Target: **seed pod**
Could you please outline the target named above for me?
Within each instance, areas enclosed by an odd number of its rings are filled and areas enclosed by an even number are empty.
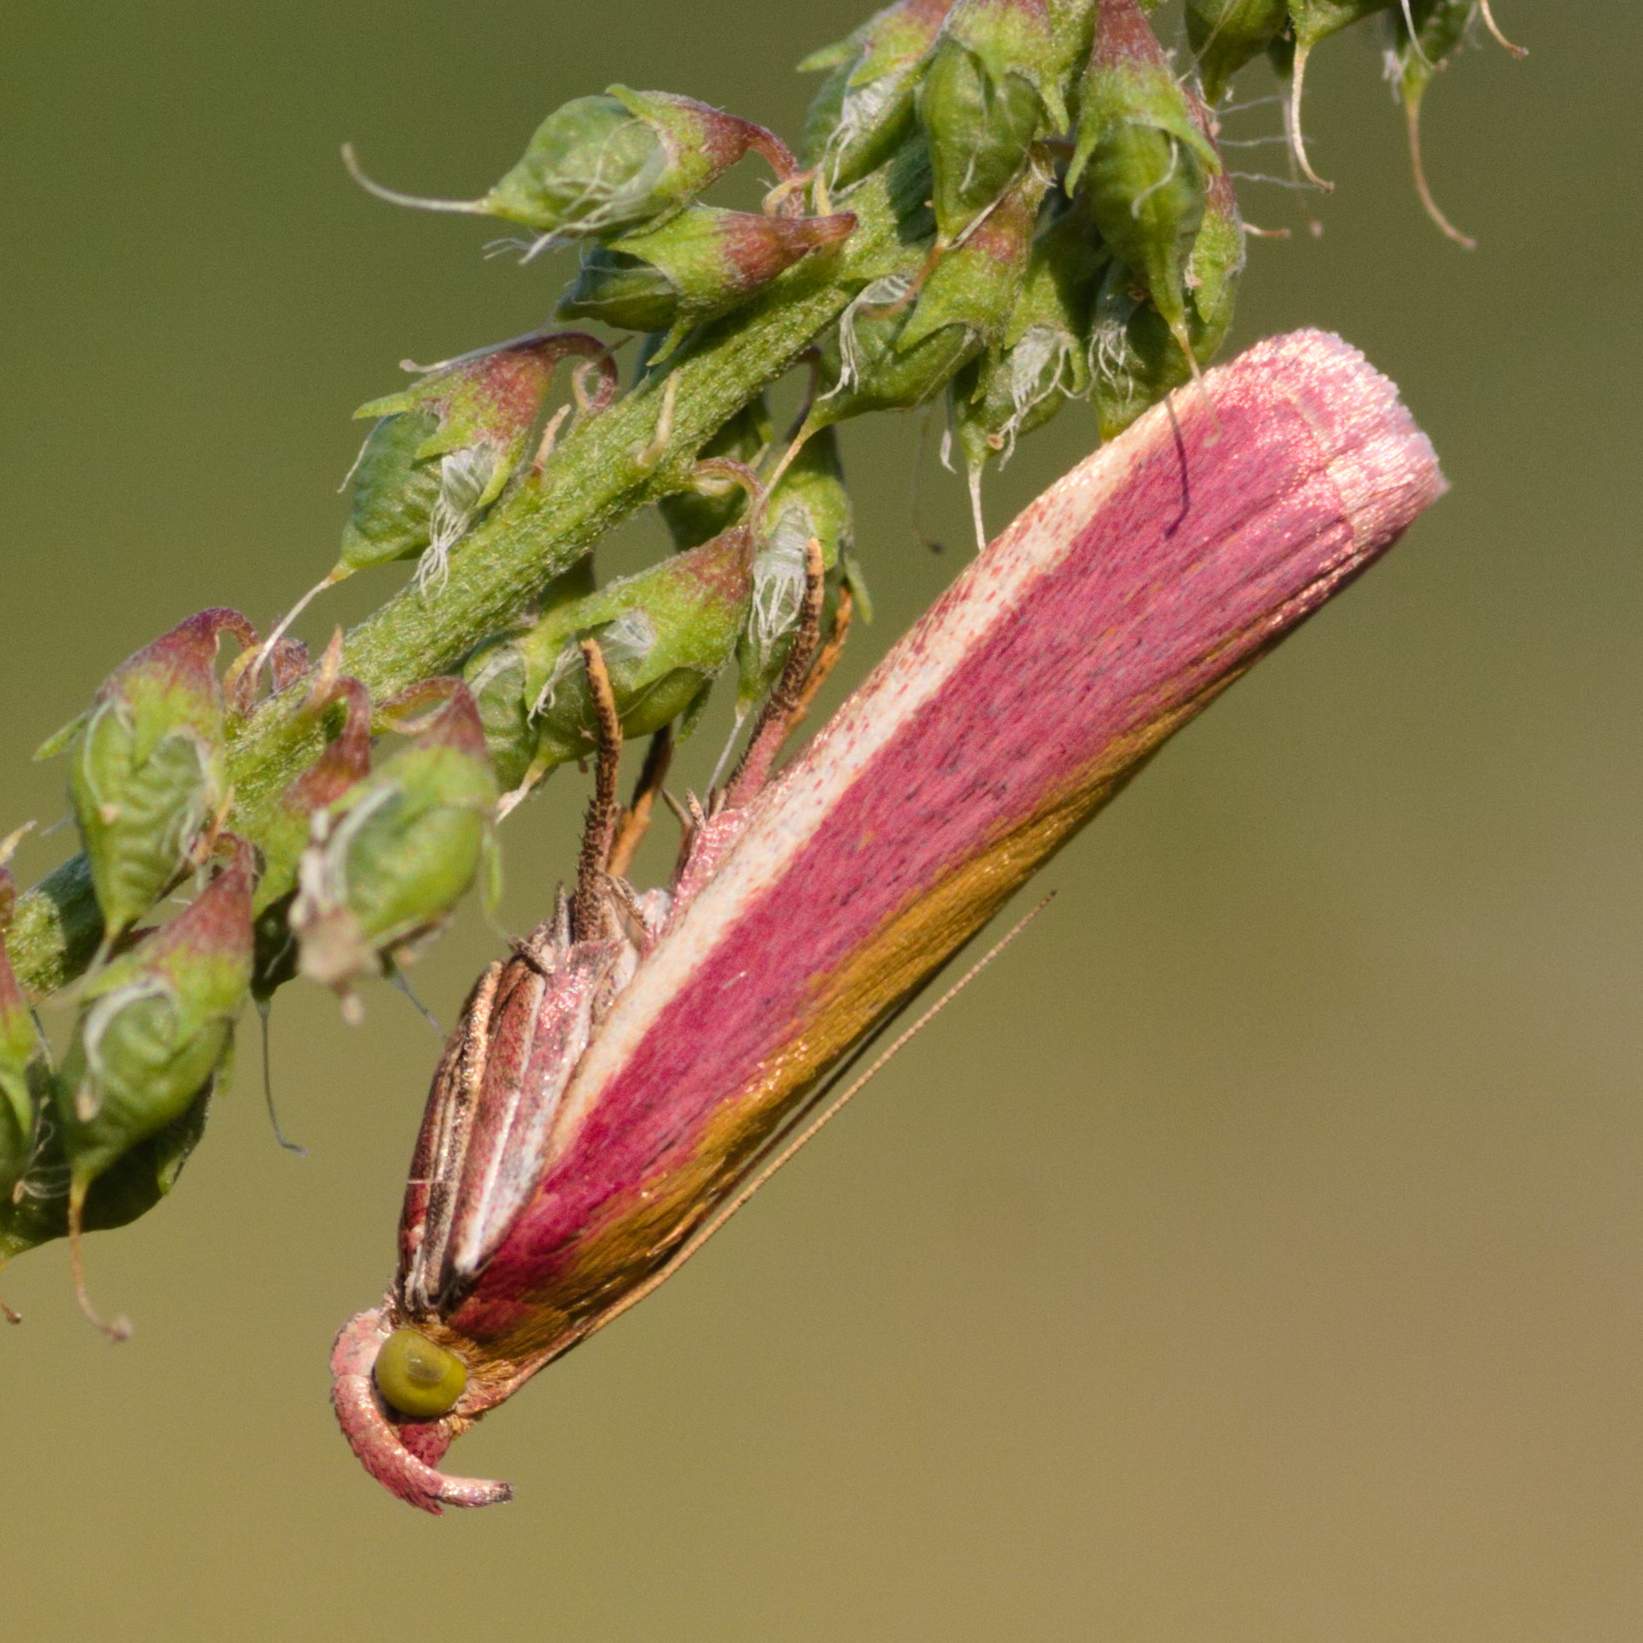
[[[712,681],[730,657],[745,622],[752,591],[750,532],[738,526],[715,539],[554,611],[529,632],[481,647],[464,670],[481,708],[488,743],[502,779],[512,790],[506,803],[510,809],[552,768],[595,751],[596,720],[579,643],[593,637],[601,646],[625,737],[642,737],[682,718],[687,733]]]
[[[321,669],[332,676],[315,687],[307,711],[318,715],[337,702],[342,704],[345,716],[341,729],[316,760],[284,790],[259,833],[263,867],[253,903],[256,941],[252,993],[262,1004],[296,972],[297,944],[289,923],[303,853],[311,838],[315,814],[329,809],[369,774],[371,747],[371,714],[369,694],[357,679],[335,675],[335,649]]]
[[[827,427],[801,448],[770,492],[763,511],[764,527],[753,559],[752,592],[745,626],[736,643],[738,674],[736,713],[739,722],[769,694],[787,662],[804,599],[808,543],[818,540],[828,580],[822,619],[823,636],[832,631],[836,616],[839,587],[846,581],[856,585],[852,507],[844,482],[835,431]]]
[[[1205,95],[1213,104],[1222,98],[1232,77],[1250,61],[1268,49],[1283,30],[1287,20],[1287,0],[1187,0],[1185,17],[1189,44],[1197,60]]]
[[[990,459],[1008,460],[1017,438],[1050,420],[1068,399],[1086,395],[1091,380],[1085,340],[1097,283],[1109,258],[1080,200],[1056,209],[1034,240],[1021,293],[1000,344],[973,361],[954,380],[952,394],[954,428],[970,474],[973,499],[978,493],[981,472]]]
[[[1027,162],[1031,145],[1044,129],[1064,129],[1068,119],[1055,72],[1056,49],[1045,0],[957,0],[929,57],[918,91],[917,113],[929,144],[938,247],[944,249],[961,241],[999,200]]]
[[[469,201],[430,199],[387,189],[364,176],[347,147],[343,157],[358,182],[383,200],[416,208],[493,216],[553,239],[611,235],[656,226],[670,218],[751,149],[766,158],[782,180],[795,169],[791,153],[769,130],[689,98],[611,85],[604,94],[573,99],[542,121],[519,161],[484,195]]]
[[[1405,3],[1409,0],[1288,0],[1289,32],[1287,41],[1274,41],[1273,57],[1290,82],[1288,125],[1293,155],[1304,176],[1320,188],[1331,189],[1333,184],[1320,177],[1312,167],[1307,154],[1302,123],[1303,88],[1306,69],[1312,50],[1323,40],[1370,15]]]
[[[338,990],[351,1010],[353,981],[401,961],[414,943],[436,930],[473,883],[485,857],[498,790],[474,700],[460,679],[437,679],[417,688],[388,707],[405,711],[429,698],[444,698],[440,707],[405,727],[404,740],[371,773],[314,816],[310,842],[301,859],[290,924],[299,941],[298,973]]]
[[[1035,161],[1022,172],[982,223],[962,242],[943,253],[921,286],[910,313],[906,304],[915,287],[914,276],[898,273],[873,282],[853,302],[821,346],[821,370],[835,385],[811,405],[801,437],[864,412],[917,406],[939,394],[968,360],[1001,339],[1024,280],[1038,204],[1047,186],[1048,172]]]
[[[1186,314],[1187,263],[1204,214],[1207,180],[1222,168],[1213,145],[1194,117],[1192,104],[1135,0],[1101,0],[1096,42],[1081,85],[1077,145],[1066,183],[1069,192],[1082,185],[1092,217],[1112,254],[1140,279],[1190,361],[1192,354]]]
[[[831,71],[812,103],[805,125],[806,160],[818,167],[827,189],[847,190],[890,157],[910,130],[920,67],[955,0],[899,0],[871,17],[843,41],[810,55],[799,64],[799,72]]]
[[[662,497],[657,506],[677,550],[692,548],[724,532],[742,516],[748,499],[745,487],[722,475],[703,475],[691,488]],[[726,458],[750,468],[756,466],[769,449],[773,436],[773,425],[767,403],[762,393],[742,407],[702,446],[698,454],[698,464]]]
[[[1394,19],[1395,39],[1391,67],[1405,115],[1412,174],[1418,198],[1430,218],[1446,236],[1467,249],[1474,249],[1477,242],[1454,226],[1434,200],[1425,172],[1421,141],[1421,109],[1428,86],[1464,39],[1466,28],[1476,8],[1475,0],[1414,0],[1409,14]]]
[[[96,975],[85,991],[72,1042],[54,1086],[59,1141],[69,1170],[67,1224],[71,1238],[78,1238],[89,1186],[134,1148],[184,1118],[208,1090],[228,1054],[235,1019],[248,993],[252,960],[251,904],[253,877],[250,848],[237,839],[232,860],[186,910]]]
[[[592,319],[621,329],[666,332],[662,345],[650,354],[650,363],[661,363],[693,327],[731,311],[808,253],[840,243],[855,228],[856,218],[847,213],[821,217],[782,217],[693,205],[660,227],[604,244],[584,248],[578,278],[556,308],[561,319]]]
[[[229,631],[247,648],[257,645],[257,633],[239,612],[215,607],[191,617],[123,662],[98,689],[92,709],[41,746],[37,759],[72,748],[68,787],[103,920],[105,948],[144,914],[185,867],[196,842],[225,801],[227,793],[223,751],[226,700],[214,667],[221,634]]]
[[[418,557],[418,582],[425,587],[443,581],[450,551],[499,496],[529,453],[557,364],[569,356],[608,364],[610,391],[615,391],[606,344],[579,332],[541,332],[447,363],[401,392],[367,402],[355,412],[356,418],[378,418],[353,469],[349,523],[344,530],[338,562],[320,587],[343,580],[360,569]]]

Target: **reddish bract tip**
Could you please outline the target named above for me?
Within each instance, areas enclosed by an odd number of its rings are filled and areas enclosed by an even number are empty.
[[[436,1516],[446,1507],[471,1508],[511,1501],[512,1489],[507,1482],[448,1476],[409,1450],[378,1395],[372,1373],[378,1351],[391,1331],[384,1306],[355,1315],[338,1334],[331,1357],[332,1401],[343,1435],[367,1471],[400,1500]],[[444,1449],[441,1443],[433,1457]]]

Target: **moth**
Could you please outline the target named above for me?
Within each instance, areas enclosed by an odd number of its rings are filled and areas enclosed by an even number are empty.
[[[790,765],[771,774],[794,696],[787,681],[729,785],[696,808],[672,887],[638,895],[611,868],[614,767],[602,762],[575,894],[477,983],[436,1071],[400,1220],[398,1269],[382,1302],[348,1321],[333,1347],[333,1402],[345,1436],[369,1472],[403,1500],[430,1512],[507,1500],[507,1484],[445,1475],[437,1465],[455,1437],[669,1276],[829,1114],[843,1068],[1160,747],[1293,628],[1377,559],[1445,488],[1434,454],[1390,384],[1339,338],[1302,331],[1260,344],[1147,415],[1044,492],[975,560]]]

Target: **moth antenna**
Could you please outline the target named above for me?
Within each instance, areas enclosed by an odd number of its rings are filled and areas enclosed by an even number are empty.
[[[788,659],[759,717],[743,757],[725,787],[725,803],[738,806],[763,787],[788,734],[805,682],[818,653],[825,586],[825,571],[820,541],[812,537],[807,545],[805,591]]]
[[[600,1316],[587,1331],[588,1335],[604,1327],[673,1276],[765,1186],[853,1101],[890,1061],[1014,942],[1054,899],[1054,891],[1042,898],[907,1027],[901,1031],[830,1104],[827,1098],[895,1018],[893,1014],[806,1104],[784,1138],[778,1137],[754,1165],[751,1174],[678,1248],[657,1271]]]
[[[351,141],[342,145],[340,152],[344,166],[352,180],[366,192],[389,203],[427,211],[467,214],[485,214],[481,200],[458,200],[418,196],[395,190],[377,182],[363,171]]]
[[[260,1020],[261,1040],[261,1060],[266,1109],[274,1137],[280,1147],[299,1156],[307,1156],[308,1148],[288,1138],[283,1131],[278,1114],[273,1090],[270,1035],[271,999],[257,999],[256,1008]]]
[[[848,583],[839,587],[832,632],[817,654],[815,662],[803,686],[788,723],[789,737],[807,715],[816,697],[839,662],[853,622],[855,601]]]
[[[611,876],[625,877],[636,853],[650,826],[657,797],[661,794],[673,753],[672,727],[668,724],[651,737],[630,804],[623,812],[611,850],[607,870]]]
[[[614,848],[621,812],[618,783],[622,736],[619,713],[601,648],[596,640],[586,639],[580,642],[595,714],[596,752],[595,789],[585,819],[571,922],[576,940],[591,940],[597,935],[603,914],[605,874]]]
[[[84,1316],[113,1342],[123,1342],[131,1337],[134,1330],[130,1320],[122,1315],[106,1321],[93,1307],[86,1286],[83,1251],[83,1220],[85,1201],[90,1182],[75,1179],[70,1185],[67,1212],[71,1275],[77,1301]]]

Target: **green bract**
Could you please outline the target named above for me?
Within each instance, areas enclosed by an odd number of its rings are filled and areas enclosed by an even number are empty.
[[[11,920],[15,892],[11,876],[4,864],[12,839],[0,845],[0,1203],[7,1201],[27,1165],[34,1134],[35,1090],[36,1076],[42,1071],[39,1040],[28,1004],[10,964],[3,935]]]
[[[225,700],[214,666],[221,633],[228,630],[245,646],[255,646],[256,632],[239,612],[213,608],[188,619],[128,659],[100,687],[91,710],[41,747],[38,758],[70,750],[69,794],[88,860],[108,943],[132,925],[184,869],[197,839],[211,822],[227,795],[224,765]]]
[[[556,366],[568,356],[605,363],[609,351],[597,339],[578,332],[541,332],[460,359],[434,369],[403,391],[367,402],[355,412],[356,418],[377,418],[352,473],[350,513],[337,562],[326,581],[337,582],[363,568],[418,557],[418,579],[424,586],[443,580],[450,551],[499,496],[531,452]],[[615,391],[608,375],[601,404]]]
[[[574,99],[548,116],[536,130],[519,161],[484,195],[469,201],[428,199],[387,189],[362,176],[347,149],[344,154],[359,181],[378,197],[413,207],[493,216],[552,238],[611,235],[656,226],[681,209],[751,148],[765,156],[783,178],[791,173],[792,156],[769,131],[690,98],[611,85],[604,94]]]
[[[1031,80],[1012,72],[999,79],[990,74],[983,60],[956,39],[944,34],[934,49],[918,91],[918,115],[929,145],[939,245],[957,244],[996,202],[1020,171],[1044,121],[1043,102]]]
[[[823,217],[780,217],[693,205],[657,229],[584,249],[578,279],[557,307],[558,317],[591,319],[623,329],[667,333],[650,362],[661,363],[693,327],[735,309],[752,294],[811,251],[841,242],[855,226],[855,218],[847,213]]]
[[[916,89],[922,62],[955,0],[901,0],[872,16],[843,41],[810,55],[799,64],[800,72],[831,71],[813,101],[805,126],[805,158],[819,168],[826,187],[833,190],[848,189],[888,158],[910,130]]]
[[[1189,43],[1196,58],[1206,95],[1211,102],[1220,101],[1231,78],[1250,61],[1265,51],[1277,38],[1287,22],[1287,0],[1186,0],[1186,23]]]
[[[501,780],[512,789],[515,803],[551,769],[594,751],[596,720],[579,643],[591,637],[601,646],[625,736],[644,736],[682,719],[687,732],[715,676],[731,656],[751,599],[751,539],[745,527],[735,527],[709,542],[551,611],[526,633],[493,641],[474,654],[464,672],[479,704],[487,745]]]
[[[473,883],[485,853],[498,790],[474,701],[461,680],[432,680],[415,695],[444,697],[442,705],[408,728],[403,742],[368,774],[313,817],[311,841],[302,858],[289,922],[299,941],[298,972],[347,995],[356,979],[399,961],[415,942],[438,927]]]

